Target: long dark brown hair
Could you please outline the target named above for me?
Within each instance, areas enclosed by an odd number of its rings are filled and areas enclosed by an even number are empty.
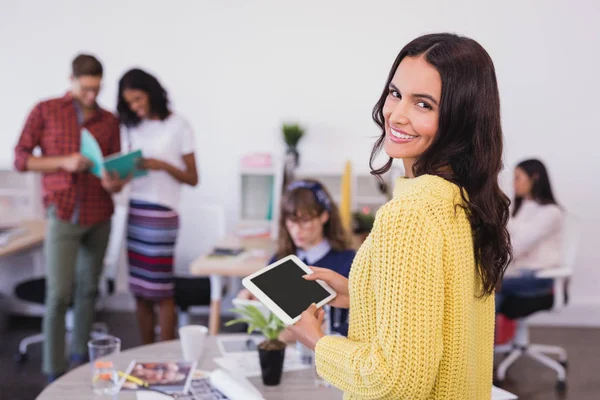
[[[531,196],[533,200],[542,205],[553,204],[558,204],[554,196],[546,166],[539,160],[535,159],[529,159],[519,163],[516,167],[522,170],[532,181]],[[515,195],[513,212],[512,215],[515,216],[521,207],[523,201],[523,197]]]
[[[500,190],[497,177],[502,169],[503,136],[501,126],[499,94],[494,66],[489,55],[481,45],[472,39],[448,33],[423,35],[407,44],[396,57],[379,100],[373,110],[372,115],[375,122],[383,131],[375,144],[370,158],[371,174],[380,175],[390,170],[392,158],[382,168],[374,168],[374,162],[384,143],[386,134],[383,107],[389,92],[389,85],[400,63],[404,58],[421,56],[439,72],[442,84],[438,131],[430,146],[419,156],[413,166],[414,177],[426,174],[436,175],[455,183],[460,187],[467,214],[472,228],[477,269],[482,282],[482,295],[492,294],[497,283],[501,281],[505,270],[512,257],[512,250],[506,226],[509,216],[510,199]]]
[[[317,184],[324,193],[329,201],[327,207],[323,202],[318,200],[312,190],[304,187],[298,187],[285,191],[282,197],[279,222],[279,230],[278,245],[276,256],[278,259],[291,254],[295,254],[297,249],[286,227],[286,220],[292,218],[315,218],[320,216],[325,212],[329,212],[329,217],[323,228],[324,238],[327,239],[332,249],[340,251],[345,250],[350,248],[350,242],[348,234],[343,226],[338,208],[328,191],[321,183],[316,180],[310,179],[303,179],[304,182]]]
[[[120,80],[118,90],[117,109],[121,122],[128,127],[133,127],[138,125],[141,121],[137,114],[131,110],[124,98],[123,92],[127,89],[135,89],[140,90],[148,94],[150,105],[150,113],[158,116],[160,120],[164,120],[170,115],[168,95],[166,91],[157,78],[145,71],[137,68],[135,68],[126,72]]]

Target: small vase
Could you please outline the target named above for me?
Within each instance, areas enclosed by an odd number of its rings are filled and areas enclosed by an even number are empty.
[[[300,156],[295,146],[291,146],[287,148],[286,157],[289,157],[292,161],[293,159],[293,165],[295,168],[299,166],[299,162]]]
[[[282,373],[285,354],[285,348],[278,350],[265,350],[259,347],[259,357],[262,375],[263,384],[266,386],[275,386],[280,384]]]

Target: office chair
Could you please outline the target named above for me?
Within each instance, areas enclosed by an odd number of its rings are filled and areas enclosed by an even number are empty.
[[[107,298],[115,293],[115,278],[118,274],[118,254],[122,241],[119,231],[123,229],[123,222],[126,217],[126,208],[120,207],[115,207],[110,237],[104,261],[104,266],[102,275],[99,284],[99,291],[96,306],[97,310],[102,309]],[[46,288],[46,284],[45,277],[40,276],[26,280],[18,284],[13,291],[16,298],[25,304],[37,306],[36,308],[44,309]],[[45,337],[43,333],[39,333],[22,339],[19,345],[19,350],[15,357],[16,362],[23,362],[27,361],[28,357],[27,351],[28,347],[34,344],[43,342]],[[108,333],[108,326],[102,322],[94,322],[92,325],[92,330],[91,334],[92,338]],[[73,328],[73,318],[72,301],[68,308],[65,319],[65,324],[68,340]]]
[[[24,302],[36,304],[42,306],[45,304],[45,278],[41,277],[25,281],[16,286],[15,291],[15,297]],[[44,342],[45,336],[42,332],[25,338],[20,341],[18,353],[15,356],[15,361],[20,362],[24,362],[28,360],[28,347],[34,344]],[[99,289],[99,298],[113,294],[115,285],[113,278],[103,277]],[[67,337],[70,335],[73,329],[73,312],[72,308],[73,304],[72,301],[67,311],[65,322]],[[107,334],[109,329],[106,324],[102,322],[94,322],[92,326],[92,336]]]
[[[208,254],[214,247],[226,234],[226,222],[225,209],[223,205],[215,204],[199,204],[194,207],[196,214],[194,222],[194,226],[205,226],[206,230],[202,232],[202,237],[191,235],[184,236],[180,234],[180,238],[178,241],[178,248],[193,248],[197,251],[197,255]],[[200,309],[208,313],[208,308],[211,302],[211,289],[214,285],[215,290],[225,291],[223,287],[212,284],[209,277],[196,277],[186,274],[175,276],[175,302],[178,309],[178,318],[179,326],[184,326],[190,324],[190,312]],[[190,261],[176,256],[184,265],[188,266]],[[185,228],[182,226],[182,234]]]
[[[554,279],[554,284],[552,293],[533,296],[506,296],[500,312],[509,318],[517,320],[516,333],[511,343],[495,347],[495,354],[508,354],[506,358],[499,364],[496,370],[496,378],[494,382],[498,386],[502,385],[507,371],[514,362],[522,356],[527,355],[542,364],[554,370],[557,374],[557,380],[556,389],[561,392],[566,390],[567,385],[566,378],[568,363],[566,350],[560,347],[530,343],[528,317],[537,312],[547,310],[558,313],[568,302],[568,286],[569,280],[573,273],[575,265],[580,234],[578,221],[574,216],[567,214],[565,220],[565,227],[563,241],[563,263],[562,267],[539,271],[536,277]],[[556,356],[557,359],[550,357],[550,355]]]

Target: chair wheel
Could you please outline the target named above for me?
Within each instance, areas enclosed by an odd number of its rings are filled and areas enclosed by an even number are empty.
[[[564,381],[558,381],[556,385],[556,390],[559,392],[565,392],[567,387],[566,382]]]
[[[493,385],[498,387],[502,387],[504,383],[504,381],[502,380],[500,380],[496,378],[494,378],[493,381]]]
[[[14,360],[18,363],[23,363],[27,361],[28,359],[28,354],[26,353],[18,353],[14,356]]]

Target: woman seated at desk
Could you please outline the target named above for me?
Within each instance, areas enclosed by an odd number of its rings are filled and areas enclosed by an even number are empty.
[[[331,269],[347,278],[356,252],[350,248],[350,240],[342,224],[338,208],[323,185],[317,181],[308,179],[293,182],[287,187],[281,201],[279,234],[277,251],[269,264],[291,254],[295,254],[308,265]],[[347,318],[348,310],[336,309],[331,309],[332,318],[331,325],[332,330],[346,336],[348,327]],[[245,289],[238,294],[239,298],[249,299],[253,298],[250,292]]]
[[[561,248],[564,213],[555,200],[546,168],[543,163],[535,159],[530,159],[519,163],[515,169],[514,182],[515,199],[511,217],[507,226],[510,235],[513,248],[513,259],[507,270],[501,287],[496,296],[496,310],[500,310],[505,296],[514,295],[526,296],[552,292],[553,279],[536,278],[535,273],[542,269],[559,267],[561,262]]]

